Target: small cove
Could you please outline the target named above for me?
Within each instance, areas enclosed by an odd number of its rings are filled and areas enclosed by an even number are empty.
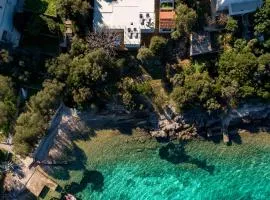
[[[168,144],[161,144],[139,132],[128,135],[121,134],[117,131],[99,131],[96,136],[89,141],[80,140],[76,142],[77,146],[83,153],[81,166],[66,169],[57,170],[60,185],[70,185],[66,187],[80,199],[84,200],[115,199],[131,200],[146,199],[154,199],[158,200],[167,199],[268,199],[270,195],[270,134],[266,133],[253,134],[247,133],[240,134],[241,143],[237,142],[233,142],[231,146],[227,146],[222,143],[217,143],[210,141],[203,141],[197,140],[175,146],[168,148]],[[61,170],[69,175],[61,180]],[[170,157],[160,153],[165,149],[165,154],[170,151]]]

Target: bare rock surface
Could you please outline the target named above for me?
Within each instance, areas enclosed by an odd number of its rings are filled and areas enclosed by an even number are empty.
[[[177,113],[173,107],[168,105],[164,107],[164,114],[159,116],[158,124],[158,128],[149,132],[152,136],[157,138],[182,139],[187,140],[201,135],[204,136],[209,137],[217,135],[227,134],[229,129],[236,127],[246,126],[259,124],[265,126],[269,126],[270,116],[270,105],[262,103],[257,103],[255,104],[241,104],[238,108],[229,110],[227,113],[220,113],[210,114],[204,111],[192,110],[182,114]]]

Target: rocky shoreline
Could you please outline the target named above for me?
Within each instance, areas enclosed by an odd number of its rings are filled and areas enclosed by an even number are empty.
[[[245,127],[251,124],[255,126],[258,122],[266,127],[267,127],[270,120],[270,105],[264,104],[244,104],[237,109],[231,110],[227,114],[219,115],[210,115],[205,112],[191,111],[188,113],[178,114],[172,106],[165,106],[163,114],[159,114],[152,112],[141,112],[131,113],[121,112],[121,113],[111,110],[105,112],[107,113],[93,113],[86,111],[77,113],[73,109],[66,107],[61,115],[61,119],[58,125],[55,126],[54,132],[55,136],[48,151],[44,156],[45,159],[39,160],[42,162],[46,159],[46,163],[54,163],[55,160],[72,160],[73,156],[69,155],[63,156],[67,152],[72,152],[74,148],[73,141],[79,138],[84,139],[95,136],[95,131],[102,129],[111,129],[118,130],[126,134],[132,134],[133,129],[139,128],[150,134],[154,138],[161,141],[180,140],[189,140],[195,138],[209,138],[215,136],[224,136],[224,142],[229,142],[229,135],[233,133],[230,129],[235,128],[240,128],[243,124]]]
[[[187,113],[181,114],[177,113],[172,106],[165,106],[163,114],[159,116],[158,124],[158,128],[150,132],[151,136],[161,139],[175,139],[188,140],[193,138],[202,137],[207,138],[220,135],[223,135],[224,139],[224,143],[229,141],[229,135],[233,134],[235,129],[240,128],[243,126],[247,127],[250,125],[255,126],[257,125],[261,127],[269,128],[270,114],[270,105],[261,103],[257,104],[244,104],[240,106],[236,109],[231,110],[226,113],[212,114],[212,115],[205,112],[195,111],[191,111]]]

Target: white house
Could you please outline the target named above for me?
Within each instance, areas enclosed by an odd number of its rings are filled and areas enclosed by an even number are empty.
[[[13,18],[18,1],[16,0],[0,0],[0,42],[10,43],[15,47],[17,47],[19,44],[20,37],[20,33],[16,30],[13,24]]]
[[[155,28],[155,0],[94,0],[94,17],[93,22],[94,30],[97,31],[105,27],[113,30],[122,31],[123,33],[123,42],[126,48],[136,48],[140,47],[141,41],[141,33],[150,33],[154,32]]]
[[[217,12],[228,11],[230,16],[236,15],[240,15],[256,11],[256,9],[262,6],[262,0],[212,0],[212,3],[214,3],[215,11]]]

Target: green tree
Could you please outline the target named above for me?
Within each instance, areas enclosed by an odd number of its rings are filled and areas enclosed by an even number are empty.
[[[176,102],[180,110],[186,108],[188,108],[196,106],[201,106],[205,108],[210,110],[214,108],[219,108],[219,105],[215,99],[214,92],[214,85],[213,81],[209,76],[207,72],[199,73],[198,72],[188,75],[186,75],[185,78],[183,86],[181,86],[175,87],[171,95],[173,100]]]
[[[64,85],[62,83],[55,81],[57,80],[50,81],[52,80],[45,80],[43,84],[43,90],[40,91],[35,95],[31,97],[27,106],[28,106],[29,110],[30,110],[35,113],[38,112],[40,112],[45,118],[46,116],[48,117],[52,114],[50,110],[54,110],[59,105],[60,101],[61,93],[63,90]]]
[[[239,40],[236,48],[224,51],[221,55],[219,61],[218,65],[219,65],[218,71],[219,75],[217,81],[217,87],[223,99],[226,100],[227,104],[234,107],[237,106],[238,102],[243,99],[249,97],[255,96],[258,89],[257,85],[255,81],[255,75],[258,68],[258,64],[257,57],[251,52],[249,48],[245,47],[246,42]]]
[[[238,24],[237,20],[236,20],[231,17],[229,17],[226,25],[225,28],[228,32],[235,33],[236,32],[238,28]]]
[[[79,36],[75,36],[74,38],[73,36],[71,48],[69,53],[70,53],[71,56],[77,56],[85,54],[85,52],[88,52],[89,47],[88,43],[83,40],[84,39],[77,37]]]
[[[270,34],[270,0],[265,0],[264,5],[255,13],[254,17],[255,27],[254,27],[256,35],[257,34],[264,34],[269,36]]]
[[[123,93],[121,97],[122,97],[122,101],[125,107],[129,110],[133,110],[136,106],[136,104],[134,102],[133,96],[130,92],[126,91],[127,92]]]
[[[144,47],[141,47],[138,52],[137,57],[137,59],[141,61],[143,63],[147,64],[153,59],[154,55],[152,51],[148,48]]]
[[[115,84],[119,77],[120,70],[119,70],[122,66],[122,61],[116,60],[112,57],[108,55],[104,49],[96,49],[92,51],[88,50],[83,44],[83,48],[80,47],[83,43],[82,40],[77,43],[72,50],[73,55],[67,54],[62,54],[57,58],[52,60],[47,63],[47,67],[50,74],[61,82],[65,83],[67,89],[65,94],[70,97],[72,97],[72,101],[74,101],[77,105],[81,107],[102,96],[106,96],[109,87],[116,87]]]
[[[90,88],[87,88],[83,87],[72,91],[73,99],[76,104],[81,107],[86,103],[92,99],[93,95],[93,93]]]
[[[270,53],[267,53],[262,55],[258,58],[258,68],[254,78],[255,78],[256,84],[258,88],[257,89],[257,95],[265,99],[270,99],[270,81],[269,83],[270,77]]]
[[[190,9],[187,5],[180,3],[176,8],[176,32],[175,30],[172,34],[172,38],[177,39],[181,37],[190,33],[197,20],[197,15],[195,11],[191,8]]]
[[[70,65],[72,61],[72,59],[69,54],[60,54],[57,58],[50,60],[46,63],[46,67],[47,67],[49,73],[51,74],[57,79],[61,81],[65,81],[68,75],[69,75]]]
[[[160,56],[164,54],[164,50],[166,49],[167,41],[166,39],[160,36],[153,36],[151,39],[150,46],[149,44],[149,49],[152,51],[154,55]]]
[[[10,78],[0,75],[0,130],[5,133],[7,133],[7,131],[9,131],[11,123],[14,118],[14,115],[16,111],[16,97],[15,92],[13,88],[13,84]]]
[[[14,140],[14,148],[15,152],[19,154],[24,156],[30,153],[33,149],[40,138],[45,135],[46,131],[48,127],[48,123],[55,111],[60,102],[61,95],[64,85],[54,80],[46,80],[43,85],[43,90],[39,91],[36,95],[32,96],[26,106],[26,111],[19,116],[16,122]]]
[[[249,52],[238,52],[234,50],[226,50],[221,56],[219,62],[219,71],[220,77],[228,77],[231,81],[234,80],[241,85],[247,84],[251,84],[250,83],[253,77],[253,75],[257,68],[257,59],[253,53]]]
[[[3,49],[1,49],[0,52],[0,65],[6,64],[10,62],[12,59],[9,55],[9,52],[7,50]]]
[[[58,22],[57,22],[52,18],[47,17],[45,16],[41,16],[42,19],[45,23],[48,28],[48,30],[52,33],[56,33],[60,30],[60,26],[59,26]]]
[[[56,0],[56,4],[57,12],[61,17],[65,19],[68,18],[73,18],[79,15],[85,16],[88,15],[90,7],[90,4],[85,0]]]
[[[73,59],[71,65],[69,75],[67,80],[68,84],[69,85],[74,87],[77,88],[85,86],[92,86],[97,85],[101,86],[102,83],[106,83],[106,81],[114,77],[109,77],[109,73],[115,66],[111,58],[107,55],[105,51],[101,49],[98,49],[94,51],[89,53],[84,56],[77,57]]]
[[[22,113],[17,120],[15,129],[14,144],[14,149],[17,154],[25,156],[31,152],[40,138],[40,137],[45,135],[46,128],[48,123],[44,119],[44,118],[40,112],[25,112],[27,113]]]

